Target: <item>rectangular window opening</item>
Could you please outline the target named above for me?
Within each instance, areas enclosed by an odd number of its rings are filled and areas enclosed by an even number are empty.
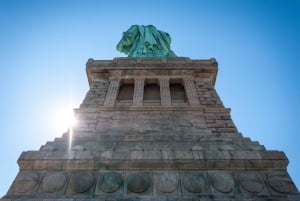
[[[143,97],[144,103],[159,103],[160,105],[160,87],[157,79],[147,79],[144,88],[144,95]]]
[[[122,102],[132,102],[133,98],[134,90],[134,81],[132,80],[121,80],[119,91],[117,99],[117,101]]]
[[[182,103],[186,103],[187,101],[185,90],[181,79],[171,79],[170,82],[170,90],[171,100],[172,104]]]

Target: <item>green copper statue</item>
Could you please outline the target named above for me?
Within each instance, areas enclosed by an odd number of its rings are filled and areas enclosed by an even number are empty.
[[[123,37],[117,45],[117,50],[126,54],[130,57],[176,57],[175,53],[170,49],[171,38],[169,34],[165,32],[158,30],[152,25],[145,26],[143,25],[132,25],[127,31],[123,33]]]

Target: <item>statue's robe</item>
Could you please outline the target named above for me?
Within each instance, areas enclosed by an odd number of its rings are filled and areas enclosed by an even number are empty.
[[[171,38],[168,33],[158,30],[152,25],[146,26],[132,25],[123,35],[123,37],[119,43],[118,42],[117,49],[122,52],[128,55],[128,57],[176,57],[175,53],[170,49]]]

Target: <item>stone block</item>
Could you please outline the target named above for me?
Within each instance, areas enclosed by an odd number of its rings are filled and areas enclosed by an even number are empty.
[[[204,153],[203,151],[193,151],[191,152],[193,156],[193,157],[195,160],[204,159],[205,158]]]
[[[279,151],[262,151],[260,152],[262,159],[278,160],[288,160],[286,156],[283,152]]]
[[[242,150],[236,151],[232,150],[234,151],[229,151],[231,156],[232,156],[233,159],[241,159],[245,160],[249,159],[253,159],[257,160],[262,159],[261,155],[259,151],[250,151]]]
[[[34,165],[34,161],[32,160],[18,160],[18,165],[21,170],[28,170],[33,169]]]
[[[67,160],[69,161],[64,161],[63,165],[63,169],[72,170],[90,170],[94,169],[95,165],[95,164],[94,160]]]
[[[145,151],[143,157],[143,159],[148,160],[158,160],[162,159],[161,152],[162,151],[156,150],[148,150],[150,151]]]
[[[92,152],[88,150],[83,150],[85,151],[76,151],[75,154],[75,159],[80,159],[78,160],[87,159],[94,159],[94,156]]]
[[[282,170],[287,168],[289,162],[287,161],[289,160],[272,160],[272,166],[274,170]]]
[[[260,159],[259,160],[253,159],[254,160],[250,159],[243,159],[244,163],[244,167],[248,169],[255,169],[262,170],[266,169],[273,168],[273,164],[272,161],[268,160],[264,160]]]
[[[175,150],[174,153],[174,158],[177,159],[193,159],[193,155],[191,151],[179,150]]]
[[[229,151],[224,151],[210,150],[206,150],[205,149],[204,154],[205,159],[213,159],[228,160],[233,159],[234,157],[233,158]]]

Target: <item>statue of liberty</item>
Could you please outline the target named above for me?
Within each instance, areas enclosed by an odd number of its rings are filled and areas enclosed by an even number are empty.
[[[175,53],[170,49],[171,38],[169,34],[165,32],[158,30],[152,25],[145,26],[143,25],[132,25],[127,31],[123,33],[123,37],[117,45],[117,50],[126,54],[130,57],[176,57]]]

